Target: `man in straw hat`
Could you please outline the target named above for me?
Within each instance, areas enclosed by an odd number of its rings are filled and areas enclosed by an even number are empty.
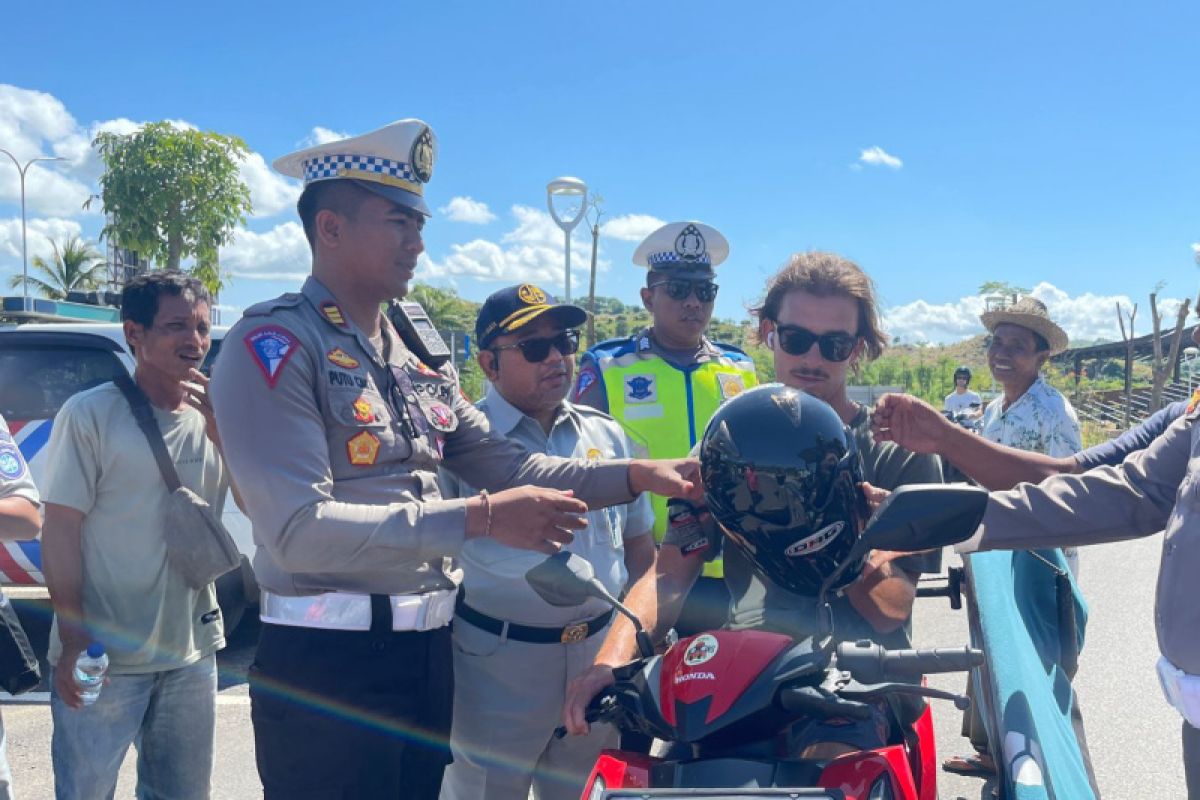
[[[275,161],[276,170],[306,182],[297,208],[312,250],[312,273],[300,290],[251,307],[229,333],[212,379],[211,394],[230,469],[244,495],[257,546],[255,569],[262,588],[262,631],[250,683],[257,763],[266,798],[436,798],[444,765],[452,695],[450,636],[457,576],[448,564],[469,538],[489,537],[509,546],[551,552],[585,526],[588,509],[629,502],[643,490],[670,494],[691,491],[694,462],[568,460],[534,453],[495,432],[485,417],[462,397],[453,366],[424,364],[411,331],[397,331],[381,312],[381,304],[406,294],[423,247],[422,230],[430,213],[423,196],[435,162],[436,139],[426,123],[408,118],[366,134],[309,148]],[[442,464],[480,492],[464,499],[443,499],[436,473]]]

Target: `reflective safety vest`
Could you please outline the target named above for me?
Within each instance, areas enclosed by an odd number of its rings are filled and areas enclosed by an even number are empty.
[[[723,401],[758,383],[753,360],[738,348],[726,344],[712,343],[720,356],[680,369],[657,355],[643,355],[638,352],[640,337],[602,342],[591,351],[603,380],[609,413],[621,423],[636,448],[650,458],[682,458],[688,454],[702,435],[707,422]],[[656,495],[651,498],[655,514],[655,540],[661,542],[667,526],[666,500]],[[717,559],[704,565],[704,575],[714,577],[723,576],[722,561]]]

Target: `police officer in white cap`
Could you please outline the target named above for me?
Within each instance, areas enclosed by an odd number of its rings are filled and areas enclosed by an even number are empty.
[[[577,800],[601,748],[615,746],[615,731],[608,725],[594,726],[588,737],[552,737],[570,681],[589,668],[608,630],[613,609],[594,597],[577,606],[553,607],[535,594],[523,576],[542,556],[488,539],[474,539],[465,544],[458,562],[464,573],[453,630],[456,685],[452,743],[453,763],[447,768],[440,800],[527,800],[531,787],[538,800]],[[592,460],[629,457],[632,448],[622,428],[605,413],[564,400],[571,388],[580,327],[588,313],[579,306],[560,303],[536,285],[522,284],[494,292],[481,307],[475,328],[479,363],[490,383],[488,394],[478,405],[497,431],[537,452]],[[599,580],[617,597],[628,582],[652,573],[656,552],[652,536],[653,516],[648,496],[631,504],[590,511],[587,525],[566,548],[591,562]],[[450,478],[447,496],[469,496],[473,490]]]
[[[423,247],[422,229],[429,212],[423,196],[437,153],[433,131],[420,120],[402,120],[371,133],[294,153],[275,162],[276,170],[306,181],[297,207],[312,250],[312,274],[300,290],[251,307],[227,335],[210,390],[229,468],[244,496],[258,548],[254,564],[262,589],[262,635],[250,680],[258,768],[266,798],[436,798],[444,764],[452,698],[449,623],[453,613],[455,582],[446,566],[468,538],[489,537],[507,545],[549,552],[586,526],[587,508],[629,502],[641,491],[688,492],[694,463],[592,462],[546,457],[494,433],[486,419],[462,397],[451,365],[432,366],[415,355],[421,348],[409,331],[398,332],[380,311],[381,303],[405,295]],[[469,499],[442,499],[435,476],[441,463],[480,491]]]
[[[718,289],[714,269],[728,257],[729,243],[717,229],[699,222],[685,221],[666,224],[649,235],[634,252],[634,264],[649,269],[641,297],[644,306],[652,315],[652,325],[630,337],[610,340],[595,346],[582,357],[573,400],[608,412],[622,424],[637,448],[654,458],[681,457],[691,451],[720,402],[758,384],[753,359],[733,345],[710,341],[704,335],[711,319]],[[725,621],[729,597],[722,580],[722,562],[717,558],[707,563],[686,603],[676,628],[682,636],[718,627]],[[666,504],[655,499],[655,536],[660,542],[667,526]]]

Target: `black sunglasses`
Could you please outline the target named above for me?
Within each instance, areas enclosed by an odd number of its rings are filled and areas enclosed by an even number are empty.
[[[494,346],[488,349],[495,351],[511,349],[519,349],[527,362],[534,363],[540,363],[549,357],[551,346],[564,356],[574,355],[578,350],[580,342],[580,334],[579,330],[571,329],[550,337],[540,337],[527,339],[511,344]]]
[[[815,341],[818,345],[821,357],[832,362],[844,362],[850,357],[857,342],[857,337],[844,332],[831,332],[818,335],[800,326],[776,324],[776,333],[780,348],[787,354],[798,356],[808,353]]]
[[[719,286],[709,281],[693,281],[675,278],[656,282],[648,285],[651,289],[662,286],[670,298],[676,301],[681,302],[686,300],[693,292],[700,303],[709,303],[714,300],[719,290]]]

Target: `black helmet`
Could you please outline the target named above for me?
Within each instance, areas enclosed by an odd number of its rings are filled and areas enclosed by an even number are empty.
[[[971,370],[965,366],[960,366],[954,371],[953,377],[955,381],[961,377],[965,377],[969,383],[972,376]]]
[[[849,554],[869,514],[857,484],[861,479],[861,466],[853,436],[832,408],[819,399],[780,384],[769,384],[741,393],[723,404],[709,421],[701,443],[700,458],[708,508],[734,547],[739,548],[765,578],[795,593],[814,597],[822,583]],[[848,566],[834,588],[848,584],[860,574],[862,561]]]

